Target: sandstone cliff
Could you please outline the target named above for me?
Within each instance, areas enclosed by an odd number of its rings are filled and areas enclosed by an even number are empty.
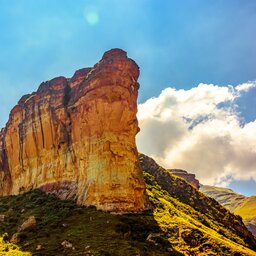
[[[76,198],[79,205],[94,205],[99,209],[114,212],[135,212],[143,210],[145,206],[145,184],[137,162],[138,156],[135,140],[135,136],[139,130],[138,123],[136,119],[139,69],[135,62],[127,57],[126,52],[119,49],[114,49],[105,53],[100,61],[92,68],[87,68],[76,71],[72,78],[58,77],[41,84],[36,92],[22,97],[18,103],[12,110],[5,128],[0,132],[0,195],[18,194],[36,188],[57,194],[60,198]]]
[[[196,179],[195,174],[189,173],[187,171],[178,169],[169,169],[167,170],[171,172],[171,173],[184,179],[189,183],[195,187],[197,189],[201,188],[200,187],[200,185],[199,180]]]

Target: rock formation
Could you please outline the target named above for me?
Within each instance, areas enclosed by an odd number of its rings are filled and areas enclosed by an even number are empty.
[[[195,174],[189,173],[187,171],[179,169],[169,169],[167,170],[171,172],[171,173],[184,179],[189,183],[195,187],[197,189],[201,188],[200,187],[200,185],[199,180],[196,179]]]
[[[135,212],[142,211],[145,206],[145,184],[138,163],[138,155],[135,140],[135,136],[139,130],[138,123],[136,119],[139,69],[135,62],[127,57],[126,52],[119,49],[114,49],[105,53],[100,61],[92,68],[87,68],[76,71],[72,78],[58,77],[41,84],[36,92],[23,96],[11,112],[7,123],[0,133],[0,195],[18,194],[36,188],[40,188],[47,192],[55,193],[62,198],[76,198],[78,203],[82,205],[94,205],[99,209],[112,212]]]

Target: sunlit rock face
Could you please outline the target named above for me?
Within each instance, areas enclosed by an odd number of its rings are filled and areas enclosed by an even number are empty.
[[[145,209],[145,185],[142,177],[142,173],[138,166],[138,155],[135,140],[135,136],[139,130],[136,116],[137,110],[137,102],[139,69],[135,62],[127,57],[126,52],[119,49],[114,49],[105,53],[100,61],[92,68],[87,68],[76,71],[72,78],[59,77],[41,84],[36,92],[22,97],[18,103],[12,110],[6,126],[0,133],[0,195],[18,194],[36,188],[40,188],[47,192],[54,193],[64,199],[75,198],[80,205],[94,205],[99,209],[112,212],[138,212]]]

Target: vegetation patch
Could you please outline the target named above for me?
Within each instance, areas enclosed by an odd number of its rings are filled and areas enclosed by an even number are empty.
[[[6,235],[2,235],[4,236],[0,237],[0,256],[31,256],[31,253],[26,252],[22,252],[18,246],[10,243],[7,241],[7,237]]]
[[[21,195],[0,197],[0,218],[1,222],[0,229],[0,255],[35,255],[39,256],[56,255],[73,255],[116,256],[137,255],[144,256],[187,255],[191,256],[216,255],[256,255],[254,251],[248,248],[252,244],[248,244],[243,234],[236,231],[231,225],[241,225],[241,219],[231,214],[214,200],[207,197],[196,190],[182,179],[169,174],[166,170],[162,169],[154,175],[144,169],[144,176],[147,186],[147,193],[152,208],[140,214],[115,215],[99,211],[94,207],[85,207],[77,206],[73,201],[63,201],[50,194],[46,194],[40,190],[34,190]],[[16,241],[17,245],[10,244],[9,240]],[[161,170],[164,174],[161,178]]]
[[[63,201],[50,194],[46,194],[39,190],[34,190],[19,196],[9,196],[0,198],[0,204],[4,206],[0,213],[6,215],[6,219],[0,226],[0,234],[8,233],[5,240],[10,240],[12,236],[16,233],[19,227],[31,216],[35,216],[37,224],[23,231],[19,235],[19,245],[22,250],[31,252],[34,255],[86,255],[109,255],[113,256],[118,255],[178,255],[176,251],[171,244],[166,238],[155,219],[152,211],[148,211],[142,214],[137,214],[115,215],[96,210],[94,207],[80,207],[71,201]],[[147,239],[154,236],[154,239]]]

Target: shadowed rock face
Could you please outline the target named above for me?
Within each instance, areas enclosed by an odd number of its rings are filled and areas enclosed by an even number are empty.
[[[94,205],[99,209],[114,212],[135,212],[143,210],[145,206],[145,186],[141,172],[138,166],[138,155],[135,143],[135,136],[139,130],[138,123],[136,119],[139,69],[135,62],[127,57],[126,52],[119,49],[114,49],[105,53],[100,61],[92,68],[87,68],[76,71],[72,78],[58,77],[41,84],[36,92],[22,97],[18,103],[12,110],[6,126],[0,133],[0,195],[18,194],[38,187],[47,192],[55,193],[62,198],[76,198],[78,203],[82,205]]]

